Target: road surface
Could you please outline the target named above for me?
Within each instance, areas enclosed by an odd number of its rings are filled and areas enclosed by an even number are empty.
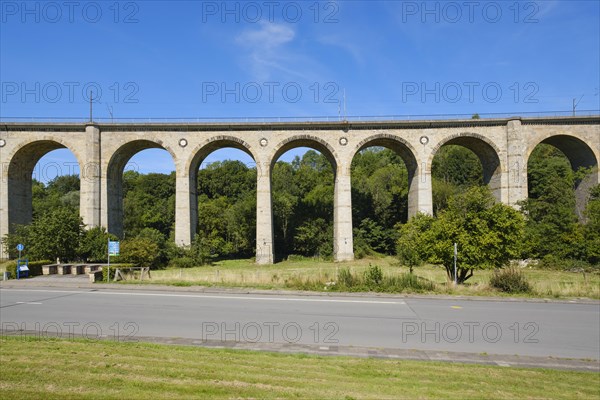
[[[171,291],[119,289],[21,288],[4,288],[0,289],[0,321],[3,332],[32,331],[39,335],[84,336],[89,338],[106,337],[129,339],[144,337],[193,339],[198,342],[219,341],[252,344],[289,344],[316,346],[323,348],[334,346],[353,346],[373,348],[430,350],[434,351],[600,360],[600,303],[580,303],[460,300],[366,296],[325,296],[204,293],[175,290]]]

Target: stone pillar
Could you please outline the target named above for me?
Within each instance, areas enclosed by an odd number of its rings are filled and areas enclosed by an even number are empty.
[[[101,133],[99,127],[91,124],[86,126],[86,143],[84,164],[80,166],[80,214],[84,223],[88,229],[101,225],[101,176],[100,172],[101,150]]]
[[[527,165],[527,161],[525,133],[522,128],[521,120],[510,120],[507,125],[507,171],[502,171],[502,175],[506,175],[503,181],[506,182],[506,194],[501,200],[514,207],[518,207],[517,203],[528,198]]]
[[[256,263],[260,265],[272,264],[274,260],[273,235],[272,200],[271,185],[271,169],[270,162],[263,162],[262,164],[257,162],[257,198],[256,221]]]
[[[433,215],[432,184],[431,175],[431,171],[426,160],[427,159],[425,153],[421,157],[422,161],[408,171],[409,177],[408,212],[408,217],[409,219],[419,213]]]
[[[0,147],[0,239],[9,233],[9,229],[8,225],[9,221],[8,204],[8,169],[9,161],[6,157],[7,150],[5,150],[6,140],[4,137],[0,136],[0,140],[5,140]],[[5,250],[0,240],[0,259],[8,258],[8,252],[6,248]]]
[[[339,165],[335,179],[334,204],[334,261],[338,262],[354,260],[353,244],[352,209],[350,165]]]
[[[179,246],[190,246],[194,237],[197,217],[197,202],[196,191],[195,174],[191,174],[187,171],[182,171],[181,168],[177,168],[176,177],[176,199],[175,222],[175,243]]]

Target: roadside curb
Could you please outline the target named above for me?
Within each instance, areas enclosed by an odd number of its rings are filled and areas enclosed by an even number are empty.
[[[60,281],[56,282],[37,280],[33,279],[0,281],[0,288],[59,288],[105,290],[133,290],[161,292],[165,291],[220,294],[250,294],[280,296],[284,295],[301,296],[346,297],[353,297],[357,298],[368,297],[399,299],[423,299],[445,301],[466,301],[499,302],[551,303],[574,304],[585,304],[600,305],[600,300],[583,298],[567,299],[560,299],[540,298],[475,296],[432,294],[402,294],[367,292],[329,292],[286,290],[272,290],[245,288],[211,287],[205,286],[180,286],[145,284],[119,284],[89,283],[84,280],[71,282]]]

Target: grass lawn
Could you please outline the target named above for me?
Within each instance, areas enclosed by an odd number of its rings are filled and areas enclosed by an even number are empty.
[[[0,398],[8,399],[25,398],[62,399],[77,398],[153,399],[164,398],[299,398],[322,399],[418,399],[441,398],[470,399],[600,399],[600,373],[579,372],[426,362],[278,354],[273,353],[120,342],[0,337]]]
[[[338,271],[342,268],[347,268],[360,275],[371,265],[379,265],[386,275],[398,275],[408,272],[408,268],[400,268],[393,257],[377,258],[356,260],[351,262],[339,263],[309,259],[282,262],[268,266],[256,266],[252,260],[227,260],[216,262],[215,265],[185,269],[169,269],[152,271],[152,283],[183,286],[196,285],[242,287],[251,287],[269,289],[303,289],[303,282],[312,281],[316,290],[324,290],[327,282],[336,281]],[[524,268],[524,272],[533,287],[533,293],[526,297],[583,297],[600,299],[600,274],[587,274],[532,268]],[[504,295],[488,285],[492,272],[488,270],[475,271],[473,276],[463,285],[456,287],[447,283],[445,268],[433,266],[425,266],[413,270],[416,275],[435,283],[435,290],[429,293],[493,296]]]

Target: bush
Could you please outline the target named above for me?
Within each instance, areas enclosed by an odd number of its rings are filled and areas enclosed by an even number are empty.
[[[413,291],[417,292],[430,291],[435,291],[435,284],[428,280],[417,276],[411,273],[405,273],[398,276],[385,277],[384,286],[386,287],[386,291],[395,292],[408,292]]]
[[[378,287],[382,283],[383,277],[383,272],[379,266],[375,266],[369,265],[369,268],[364,272],[364,276],[365,282],[368,287],[373,288]]]
[[[530,293],[532,289],[524,274],[519,268],[512,266],[507,268],[495,270],[490,281],[491,286],[503,292],[510,293]]]
[[[350,288],[354,286],[357,280],[350,270],[347,268],[343,268],[338,271],[338,275],[337,280],[339,285],[344,286],[342,287]]]
[[[353,292],[371,290],[379,292],[391,292],[395,293],[406,292],[416,292],[431,291],[435,290],[435,284],[430,281],[412,274],[402,274],[398,276],[385,276],[379,266],[370,266],[362,275],[352,273],[349,269],[345,268],[339,270],[336,284],[328,287],[332,290],[345,291],[349,291]]]
[[[136,238],[125,240],[121,243],[121,254],[118,258],[125,262],[139,265],[145,267],[156,267],[156,263],[160,255],[159,252],[159,247],[153,240],[143,237],[136,237]]]
[[[194,259],[193,259],[189,257],[179,257],[170,261],[169,266],[171,268],[191,268],[196,266],[197,264]]]
[[[600,272],[600,265],[593,265],[583,260],[561,259],[553,255],[547,255],[541,259],[537,266],[538,268],[543,269],[547,269],[564,271],[577,272]]]
[[[40,261],[32,261],[28,263],[29,271],[29,277],[38,276],[43,274],[42,266],[45,265],[51,264],[54,262],[46,260]],[[6,271],[9,272],[9,277],[16,279],[16,260],[9,263],[6,267]]]

